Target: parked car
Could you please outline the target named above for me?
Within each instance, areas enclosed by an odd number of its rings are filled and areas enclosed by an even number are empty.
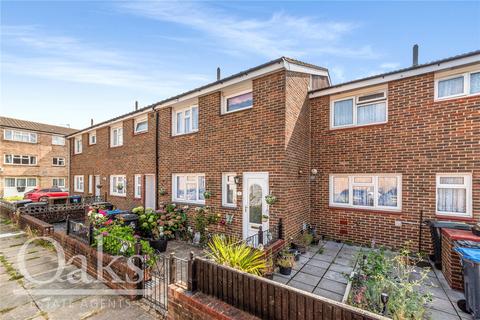
[[[70,194],[67,192],[63,191],[59,188],[47,188],[45,189],[35,189],[24,194],[24,199],[29,199],[33,201],[31,202],[46,202],[50,198],[62,197],[66,197]]]

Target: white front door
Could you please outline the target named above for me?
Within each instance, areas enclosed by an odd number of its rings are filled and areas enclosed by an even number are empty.
[[[145,175],[145,208],[149,208],[156,209],[155,206],[155,176],[153,175]]]
[[[100,176],[98,175],[96,175],[94,180],[95,186],[95,195],[96,197],[100,197],[101,193],[101,189],[97,187],[100,185]]]
[[[269,179],[268,172],[260,172],[256,173],[243,173],[243,235],[244,239],[258,233],[260,225],[263,230],[268,230],[268,207],[266,203],[265,197],[269,192]],[[255,243],[259,240],[255,239]]]

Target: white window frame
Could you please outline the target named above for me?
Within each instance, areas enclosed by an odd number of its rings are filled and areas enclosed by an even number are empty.
[[[388,123],[388,95],[387,90],[379,90],[352,96],[335,99],[330,102],[330,130],[345,128],[356,127],[361,127]],[[374,104],[381,102],[385,102],[385,121],[375,122],[370,123],[366,124],[358,124],[357,119],[358,107]],[[353,114],[352,117],[352,124],[340,125],[335,125],[335,118],[334,106],[335,102],[344,101],[346,100],[352,100],[352,110]],[[358,103],[357,101],[359,97],[361,97],[378,93],[380,93],[383,92],[385,98],[381,98],[365,102]]]
[[[199,177],[204,177],[205,189],[206,191],[206,185],[205,174],[203,173],[186,173],[180,174],[182,173],[178,174],[173,174],[172,177],[172,202],[187,203],[204,205],[205,203],[205,199],[200,199],[199,186],[199,182],[198,184]],[[181,176],[185,178],[186,181],[188,177],[195,177],[196,179],[197,200],[189,200],[177,198],[177,177]],[[186,195],[187,190],[185,190],[183,195]]]
[[[473,210],[472,192],[472,173],[436,173],[436,185],[435,189],[436,193],[435,202],[435,209],[436,215],[443,216],[454,217],[467,218],[471,218]],[[466,189],[466,213],[438,211],[438,199],[439,195],[438,193],[438,189],[443,187],[446,188],[462,188]],[[446,184],[440,184],[440,177],[460,177],[464,178],[464,185]]]
[[[66,178],[62,177],[54,177],[56,178],[52,178],[52,186],[55,187],[55,186],[59,188],[64,188],[65,190],[66,186]],[[60,181],[63,180],[63,185],[58,185],[59,180]],[[57,180],[57,185],[55,185],[55,180]]]
[[[110,175],[110,195],[114,196],[125,197],[126,197],[127,191],[127,182],[126,175]],[[117,185],[119,184],[118,179],[123,179],[123,188],[120,190],[117,189]]]
[[[231,183],[228,182],[228,177],[232,175],[234,179],[236,175],[236,173],[223,173],[222,176],[222,206],[234,208],[237,207],[237,186],[235,182]],[[227,187],[229,184],[234,186],[233,191],[233,203],[228,203],[227,200]]]
[[[38,165],[38,161],[37,156],[29,155],[6,154],[5,154],[4,157],[4,164],[18,166],[34,166]],[[28,157],[28,164],[25,164],[21,163],[23,159],[23,158]],[[14,163],[14,158],[18,158],[20,159],[20,163]],[[9,156],[11,160],[11,162],[8,162],[7,159]],[[34,159],[33,163],[32,160],[32,159]]]
[[[74,192],[84,192],[84,176],[82,175],[74,175]]]
[[[96,131],[91,131],[90,133],[89,131],[88,137],[89,141],[89,145],[95,145],[97,142],[96,135]]]
[[[182,108],[172,109],[172,136],[176,136],[194,133],[198,131],[199,123],[199,108],[197,104]],[[190,111],[190,131],[186,132],[185,131],[185,113],[186,111]],[[181,132],[177,132],[177,115],[178,113],[182,113],[182,119],[181,128],[182,128]],[[197,121],[197,125],[196,129],[193,129],[193,114],[192,110],[197,107],[197,116],[198,114]]]
[[[93,194],[93,193],[94,187],[93,189],[94,180],[93,175],[89,175],[88,178],[88,192],[89,194]]]
[[[52,166],[61,167],[65,166],[66,164],[65,158],[63,157],[53,157],[52,160]],[[59,164],[60,160],[63,161],[63,164]],[[54,163],[56,158],[57,162],[57,164]]]
[[[116,125],[111,127],[110,132],[110,147],[118,147],[123,146],[123,122],[122,124]],[[117,131],[117,140],[118,140],[115,144],[114,137],[114,132]]]
[[[141,133],[148,132],[148,115],[143,116],[139,117],[138,117],[134,119],[134,133],[136,134]],[[140,122],[145,122],[147,126],[144,130],[137,130],[137,124],[142,123]]]
[[[83,151],[83,141],[82,136],[78,136],[74,138],[74,154],[81,154]]]
[[[63,146],[65,145],[65,137],[58,135],[52,135],[52,145],[56,145]],[[60,144],[57,140],[56,142],[56,139],[61,139],[60,142],[61,140]]]
[[[436,79],[435,78],[434,91],[434,99],[435,101],[439,101],[453,99],[460,97],[475,96],[480,95],[480,92],[474,93],[470,93],[470,86],[471,74],[478,73],[480,73],[480,69],[476,70],[447,76]],[[458,78],[463,76],[464,84],[463,92],[461,93],[449,96],[442,97],[438,97],[439,92],[438,88],[439,84],[439,82],[446,80],[457,78]]]
[[[19,130],[8,129],[4,129],[4,140],[19,142],[36,144],[38,142],[38,138],[37,133]],[[15,134],[24,135],[28,135],[28,141],[24,141],[21,139],[15,139]],[[7,138],[7,132],[10,132],[11,138]]]
[[[221,114],[228,114],[245,110],[254,108],[253,107],[253,91],[254,90],[250,89],[249,90],[239,91],[241,92],[236,92],[227,96],[222,95]],[[248,93],[252,93],[252,104],[249,106],[244,107],[240,109],[229,111],[227,111],[227,103],[228,99]]]
[[[329,206],[353,209],[357,209],[377,211],[382,211],[401,212],[402,208],[402,174],[330,174],[329,179]],[[378,178],[382,177],[386,177],[397,178],[397,207],[381,206],[378,205]],[[367,206],[353,205],[353,186],[373,186],[374,190],[374,206]],[[348,178],[349,192],[349,202],[343,204],[334,202],[334,187],[333,182],[334,178]],[[372,183],[355,183],[353,178],[358,178],[361,177],[372,177]]]
[[[135,174],[134,177],[134,198],[139,199],[143,198],[142,197],[142,175],[140,174]]]

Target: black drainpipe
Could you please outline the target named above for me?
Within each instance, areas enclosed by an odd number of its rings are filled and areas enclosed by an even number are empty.
[[[159,117],[158,112],[157,110],[156,112],[154,107],[153,109],[155,112],[155,182],[156,186],[155,193],[155,208],[158,208],[159,202],[158,196],[159,178],[159,156],[158,152],[159,148],[158,149],[159,135]]]

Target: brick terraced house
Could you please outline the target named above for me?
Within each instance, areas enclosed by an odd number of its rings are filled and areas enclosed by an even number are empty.
[[[307,224],[313,224],[324,235],[337,239],[369,244],[373,242],[399,248],[407,239],[419,244],[419,219],[442,218],[478,222],[480,212],[480,51],[463,55],[338,85],[331,85],[327,69],[287,58],[281,58],[91,127],[71,135],[71,188],[75,193],[106,195],[108,200],[125,209],[141,204],[150,207],[169,201],[196,206],[208,205],[224,216],[233,217],[232,224],[216,227],[221,231],[243,237],[256,233],[259,227],[269,229],[283,217],[287,237],[295,236]],[[279,200],[271,206],[266,204],[265,197],[269,193]],[[145,132],[138,134],[137,126],[146,127]],[[431,237],[425,229],[422,242]]]
[[[2,158],[2,162],[0,170],[0,197],[23,196],[25,192],[29,191],[35,188],[49,188],[53,187],[68,188],[68,165],[69,161],[68,150],[68,142],[64,137],[76,131],[75,129],[4,117],[0,117],[0,126],[2,133],[0,141],[0,151]]]

